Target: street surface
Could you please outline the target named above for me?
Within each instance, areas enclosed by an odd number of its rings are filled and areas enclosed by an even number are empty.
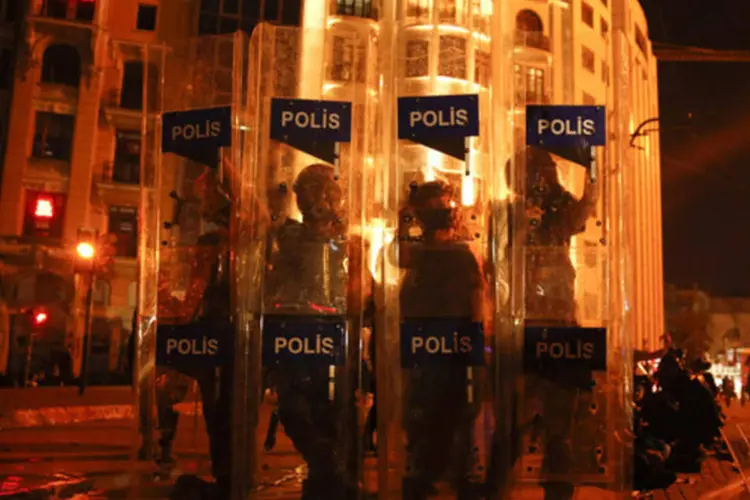
[[[210,465],[207,452],[208,446],[202,419],[193,402],[180,405],[181,417],[175,442],[176,463],[169,469],[161,469],[152,461],[132,461],[139,445],[135,438],[137,434],[133,420],[115,420],[7,430],[0,431],[0,500],[27,499],[74,498],[78,500],[118,499],[157,500],[167,499],[175,478],[185,473],[210,478]],[[666,491],[659,491],[643,497],[652,500],[731,500],[750,499],[750,494],[743,482],[743,474],[750,480],[750,405],[743,408],[736,404],[726,412],[730,417],[724,430],[742,469],[734,470],[731,462],[709,459],[704,462],[701,474],[687,475]],[[262,454],[264,479],[259,498],[275,500],[298,499],[301,481],[305,473],[303,462],[279,426],[276,448],[269,453]],[[511,496],[512,500],[543,500],[543,494],[540,487],[518,485]],[[593,487],[583,487],[576,492],[575,500],[604,500],[615,497]],[[365,462],[366,490],[375,491],[375,459],[369,456]],[[271,409],[265,405],[259,427],[265,432]],[[442,490],[436,498],[446,500],[455,496]]]

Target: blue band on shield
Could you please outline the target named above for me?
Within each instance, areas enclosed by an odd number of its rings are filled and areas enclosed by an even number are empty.
[[[483,324],[479,322],[474,322],[469,319],[439,318],[407,319],[401,323],[400,336],[401,368],[413,368],[419,366],[443,366],[447,365],[467,367],[484,366],[484,333]]]
[[[330,317],[324,316],[265,315],[262,322],[262,363],[264,367],[270,367],[282,364],[295,364],[299,365],[318,364],[341,366],[345,365],[346,355],[345,345],[346,323],[345,317],[337,316]]]

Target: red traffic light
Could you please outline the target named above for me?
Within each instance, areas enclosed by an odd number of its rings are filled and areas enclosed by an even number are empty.
[[[38,326],[42,325],[46,323],[48,319],[48,314],[44,311],[35,311],[33,314],[33,321],[36,326]]]
[[[41,196],[36,199],[35,209],[34,214],[36,218],[41,219],[52,219],[54,216],[54,203],[52,199],[48,197],[43,197]]]

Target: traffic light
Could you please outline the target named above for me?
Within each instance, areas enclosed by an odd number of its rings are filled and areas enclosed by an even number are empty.
[[[46,323],[48,319],[48,315],[46,311],[42,309],[32,311],[32,322],[34,326],[38,327],[42,326]]]
[[[26,195],[26,206],[24,220],[24,235],[28,236],[58,238],[62,237],[66,197],[64,193],[58,193],[42,191],[27,190]]]
[[[74,266],[76,272],[93,272],[95,268],[95,262],[97,251],[97,232],[83,229],[79,229],[75,249]]]

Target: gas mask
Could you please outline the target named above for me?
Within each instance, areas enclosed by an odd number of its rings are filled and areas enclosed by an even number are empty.
[[[435,231],[452,229],[455,225],[455,210],[452,208],[423,208],[416,211],[417,217],[426,232],[431,232]]]

